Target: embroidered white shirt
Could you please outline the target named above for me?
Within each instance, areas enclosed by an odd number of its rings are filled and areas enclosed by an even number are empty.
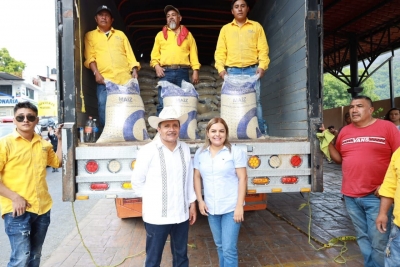
[[[177,145],[173,151],[170,150],[158,139],[144,146],[139,150],[134,170],[132,174],[132,188],[142,199],[143,203],[142,210],[143,221],[151,224],[155,224],[159,225],[180,223],[189,219],[189,205],[196,200],[193,183],[193,167],[189,147],[184,143],[178,140]]]
[[[247,159],[246,153],[232,144],[231,153],[227,147],[225,147],[221,150],[212,158],[210,153],[209,148],[202,150],[202,148],[198,149],[194,157],[194,168],[200,171],[202,179],[204,191],[204,200],[208,208],[210,214],[215,215],[225,214],[235,210],[238,198],[238,194],[239,180],[236,174],[236,168],[246,167]]]

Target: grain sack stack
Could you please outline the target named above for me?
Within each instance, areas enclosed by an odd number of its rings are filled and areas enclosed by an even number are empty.
[[[146,128],[146,124],[144,118],[145,112],[143,102],[139,94],[139,87],[137,79],[132,79],[124,86],[115,84],[109,81],[106,81],[107,98],[106,107],[106,121],[104,129],[100,137],[96,142],[99,143],[125,141],[138,141],[147,140],[149,137]]]
[[[138,73],[139,78],[138,78],[140,90],[140,94],[142,98],[144,104],[145,110],[145,118],[148,134],[151,139],[156,135],[157,131],[148,125],[148,116],[156,116],[157,112],[156,108],[158,101],[158,92],[156,87],[157,85],[158,79],[155,72],[154,68],[150,67],[149,63],[141,63],[141,69]]]
[[[166,81],[159,81],[157,86],[161,86],[161,95],[163,98],[164,108],[169,107],[173,107],[180,116],[184,114],[188,114],[188,118],[185,123],[181,125],[179,137],[182,139],[192,139],[190,140],[198,139],[197,132],[197,111],[198,95],[193,85],[185,81],[182,81],[181,87]]]
[[[262,134],[258,127],[258,123],[256,115],[256,101],[255,84],[259,77],[258,75],[251,76],[245,75],[241,75],[229,76],[227,75],[222,86],[221,95],[221,116],[226,122],[229,128],[230,137],[240,139],[252,139],[263,138]]]
[[[199,72],[199,83],[195,85],[195,87],[199,96],[197,107],[198,134],[201,139],[205,139],[205,129],[209,120],[215,117],[220,117],[220,92],[216,89],[216,85],[218,77],[217,71],[214,67],[210,66],[202,66]]]

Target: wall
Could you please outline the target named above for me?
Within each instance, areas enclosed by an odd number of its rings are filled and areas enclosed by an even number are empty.
[[[269,135],[273,136],[292,137],[308,137],[308,117],[307,94],[307,70],[306,37],[305,20],[306,8],[305,1],[273,0],[268,1],[258,1],[250,13],[249,18],[258,21],[264,28],[267,38],[269,49],[270,65],[261,81],[261,101],[263,108],[263,115],[267,122],[268,126]]]

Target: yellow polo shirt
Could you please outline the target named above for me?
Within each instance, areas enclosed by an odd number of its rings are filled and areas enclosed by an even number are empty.
[[[153,67],[158,64],[161,66],[168,65],[186,65],[190,66],[194,70],[200,69],[200,64],[198,58],[198,53],[196,43],[193,35],[189,32],[187,36],[180,46],[178,46],[177,41],[177,36],[174,31],[168,28],[167,32],[169,37],[165,40],[162,30],[157,34],[155,38],[155,42],[151,54],[151,58],[150,65]]]
[[[27,211],[40,215],[45,213],[51,209],[52,204],[52,200],[48,190],[46,179],[46,167],[48,166],[59,168],[59,160],[53,149],[51,144],[35,133],[31,142],[24,138],[16,131],[0,139],[0,180],[6,187],[22,196],[31,206]],[[1,215],[12,212],[13,211],[12,202],[10,199],[0,196]]]
[[[394,210],[393,208],[394,223],[400,228],[400,148],[393,153],[390,164],[389,163],[388,169],[384,178],[383,184],[381,186],[378,193],[382,196],[394,199]]]
[[[124,85],[131,79],[131,72],[134,66],[140,69],[140,64],[137,62],[129,42],[125,34],[121,31],[111,28],[108,37],[97,27],[97,29],[87,32],[84,39],[85,47],[84,53],[85,59],[84,66],[90,69],[90,63],[96,62],[98,70],[103,77],[107,80],[109,80],[117,84]]]
[[[225,66],[242,68],[257,64],[259,68],[266,70],[268,67],[270,60],[268,55],[269,49],[265,33],[263,28],[258,22],[247,19],[245,23],[240,27],[234,19],[231,23],[224,25],[221,30],[218,39],[215,54],[215,67],[219,73],[224,70]]]

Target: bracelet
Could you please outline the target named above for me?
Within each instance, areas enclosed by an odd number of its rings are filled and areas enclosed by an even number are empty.
[[[96,75],[96,71],[94,71],[93,74]]]

